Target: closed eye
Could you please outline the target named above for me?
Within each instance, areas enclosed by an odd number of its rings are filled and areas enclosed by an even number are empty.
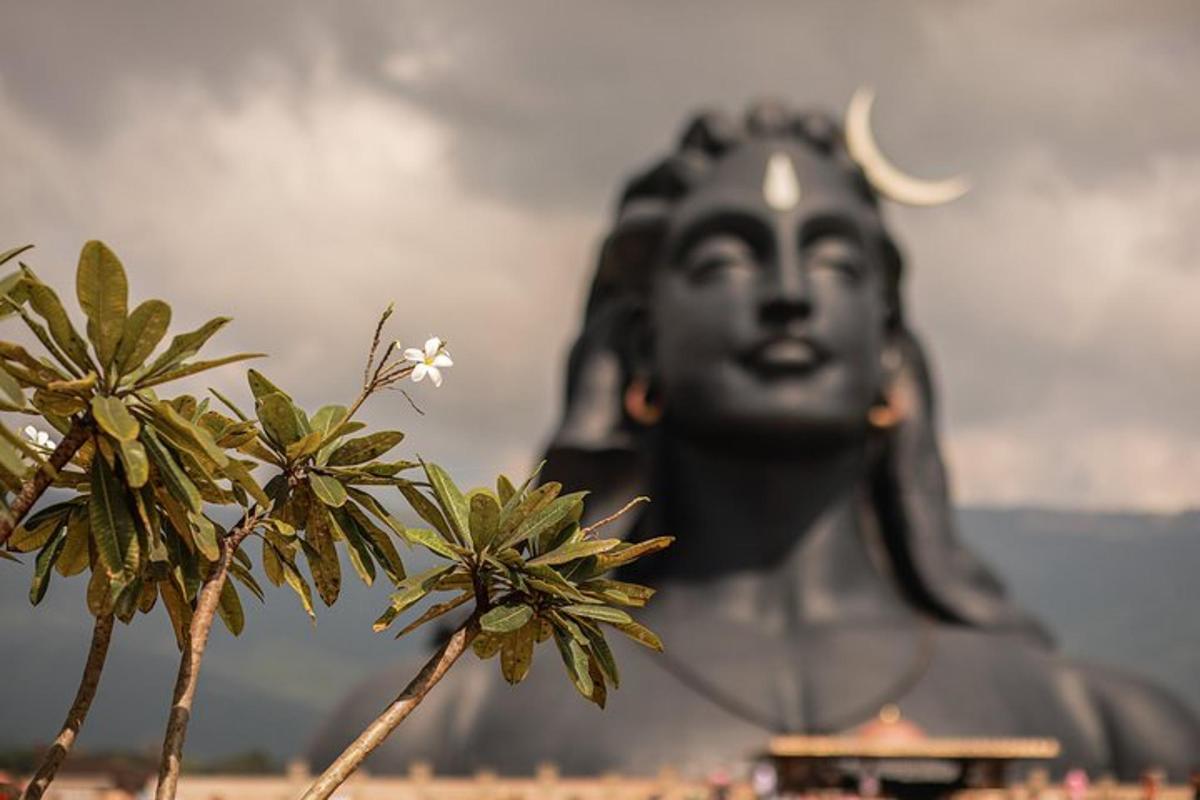
[[[753,268],[757,262],[753,249],[743,238],[732,234],[724,233],[707,236],[696,242],[687,252],[683,260],[684,269],[689,275],[698,279],[704,279],[724,270],[743,268]]]
[[[866,268],[865,257],[860,247],[854,242],[843,237],[830,235],[821,237],[811,242],[805,247],[804,258],[807,268],[812,272],[829,271],[855,282],[861,280]]]

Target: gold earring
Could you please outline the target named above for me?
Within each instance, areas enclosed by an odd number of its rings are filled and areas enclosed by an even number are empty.
[[[661,404],[653,402],[649,399],[650,389],[650,383],[643,378],[634,378],[626,388],[624,395],[624,407],[629,417],[640,424],[646,426],[652,426],[658,423],[664,414]]]
[[[902,412],[893,394],[889,392],[878,402],[870,407],[867,414],[868,423],[873,427],[880,430],[886,430],[896,426],[903,418]]]

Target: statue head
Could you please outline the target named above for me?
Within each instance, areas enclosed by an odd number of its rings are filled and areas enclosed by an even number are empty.
[[[630,181],[621,194],[615,225],[603,244],[582,330],[569,363],[567,412],[549,450],[547,475],[621,496],[643,487],[663,431],[768,453],[862,442],[875,454],[867,478],[893,566],[914,605],[951,621],[981,626],[1032,628],[1023,615],[1006,603],[1001,586],[958,541],[933,422],[933,391],[922,350],[905,323],[901,295],[902,258],[880,215],[881,194],[927,205],[962,192],[961,181],[927,184],[906,177],[883,161],[869,134],[869,96],[853,102],[846,133],[827,113],[790,111],[779,104],[758,104],[740,121],[715,113],[699,114],[686,128],[674,153]],[[872,407],[899,408],[902,422],[884,430],[869,424]]]
[[[634,327],[641,335],[626,354],[631,371],[673,425],[688,435],[725,438],[761,447],[800,447],[866,435],[868,409],[880,399],[883,386],[882,362],[887,333],[899,313],[896,290],[899,262],[867,182],[843,148],[835,126],[823,115],[790,116],[776,106],[759,106],[740,130],[714,114],[698,118],[684,136],[681,153],[628,189],[622,203],[624,219],[648,198],[669,201],[654,229],[640,216],[633,231],[619,224],[610,243],[618,251],[622,234],[636,237],[651,255],[644,261],[624,261],[620,277],[642,311]],[[676,183],[681,194],[663,197],[663,178]]]

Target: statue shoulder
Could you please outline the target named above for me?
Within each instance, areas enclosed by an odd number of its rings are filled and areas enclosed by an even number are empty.
[[[1123,779],[1136,779],[1141,765],[1154,764],[1166,770],[1172,779],[1183,779],[1200,761],[1200,720],[1186,704],[1167,690],[1153,683],[1111,668],[1089,665],[1083,668],[1090,691],[1102,714],[1118,772]]]

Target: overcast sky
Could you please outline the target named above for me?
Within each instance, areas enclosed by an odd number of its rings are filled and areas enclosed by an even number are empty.
[[[449,339],[457,363],[442,390],[416,389],[427,415],[419,419],[397,394],[375,402],[367,416],[410,430],[411,447],[477,479],[530,464],[559,415],[564,355],[577,326],[595,251],[622,179],[669,148],[687,114],[703,105],[739,109],[763,95],[839,111],[860,83],[877,87],[876,130],[892,160],[923,177],[968,172],[975,191],[949,208],[889,210],[892,227],[908,253],[910,314],[934,353],[955,490],[962,502],[1172,510],[1200,504],[1200,108],[1200,7],[1188,2],[660,3],[73,3],[5,3],[0,31],[0,248],[35,241],[33,263],[46,278],[69,289],[79,245],[102,237],[121,255],[131,273],[135,300],[158,296],[173,302],[181,325],[228,313],[237,319],[210,351],[269,350],[263,369],[309,406],[352,397],[373,317],[390,297],[398,301],[395,334],[415,343],[434,331]]]

